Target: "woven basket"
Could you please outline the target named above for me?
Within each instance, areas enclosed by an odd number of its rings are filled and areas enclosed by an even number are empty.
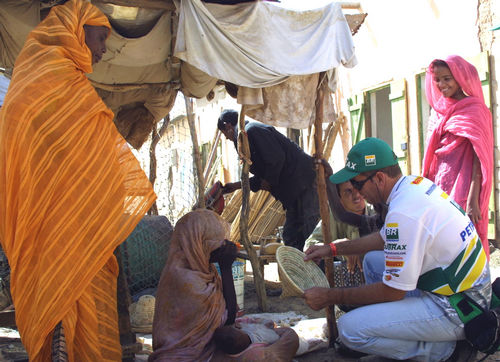
[[[152,327],[154,315],[155,307],[155,297],[151,295],[142,295],[136,303],[132,303],[129,307],[129,310],[131,326],[132,331],[138,333],[152,333]]]
[[[305,254],[294,247],[282,246],[277,249],[276,258],[283,291],[281,297],[298,296],[302,296],[305,290],[314,287],[322,287],[329,288],[330,286],[326,277],[319,267],[312,261],[303,261]]]

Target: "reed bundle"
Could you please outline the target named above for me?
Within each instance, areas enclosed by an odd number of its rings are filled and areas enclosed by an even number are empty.
[[[231,194],[225,196],[225,207],[223,212],[221,216],[228,222],[232,223],[238,214],[240,213],[242,200],[242,194],[241,190],[237,190]]]
[[[285,213],[280,202],[276,200],[269,192],[261,190],[255,193],[250,193],[250,210],[248,224],[248,230],[249,238],[252,243],[258,243],[261,238],[266,236],[275,235],[277,227],[283,225],[285,220]],[[231,240],[236,241],[240,240],[239,224],[241,215],[240,211],[241,207],[241,190],[236,190],[227,202],[222,217],[227,221],[231,223]]]

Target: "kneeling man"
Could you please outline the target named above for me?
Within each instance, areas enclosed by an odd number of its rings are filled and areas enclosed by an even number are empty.
[[[330,177],[330,181],[336,184],[349,180],[367,201],[373,204],[386,203],[389,209],[382,230],[355,240],[337,241],[329,245],[313,246],[307,250],[305,259],[317,261],[323,257],[334,255],[357,255],[365,253],[365,275],[370,273],[368,259],[374,250],[385,250],[385,269],[380,282],[353,288],[311,288],[305,292],[306,303],[313,309],[318,310],[332,304],[361,304],[366,305],[347,313],[338,320],[340,342],[352,350],[399,360],[412,359],[429,361],[466,360],[474,355],[471,347],[464,339],[464,328],[450,297],[459,293],[464,293],[485,309],[490,305],[491,286],[488,262],[480,240],[473,224],[459,205],[437,186],[427,179],[419,176],[403,176],[399,167],[396,156],[386,142],[376,138],[367,138],[354,146],[349,152],[345,168]]]

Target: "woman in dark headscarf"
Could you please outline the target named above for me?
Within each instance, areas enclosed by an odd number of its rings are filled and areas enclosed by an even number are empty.
[[[215,350],[215,343],[211,340],[217,328],[234,322],[236,311],[236,299],[231,268],[236,256],[237,249],[235,245],[227,240],[230,231],[229,224],[213,211],[198,209],[183,216],[176,224],[172,238],[167,262],[162,272],[157,292],[153,330],[153,346],[154,352],[150,357],[150,361],[209,361]],[[213,263],[218,261],[221,271],[220,277]]]

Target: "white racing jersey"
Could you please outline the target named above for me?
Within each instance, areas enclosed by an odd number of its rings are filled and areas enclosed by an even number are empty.
[[[443,190],[428,179],[418,176],[405,176],[397,182],[388,198],[389,209],[384,226],[380,232],[385,242],[385,270],[383,276],[383,283],[396,289],[408,291],[416,288],[437,294],[447,296],[489,283],[489,267],[483,247],[473,224],[463,210]]]

